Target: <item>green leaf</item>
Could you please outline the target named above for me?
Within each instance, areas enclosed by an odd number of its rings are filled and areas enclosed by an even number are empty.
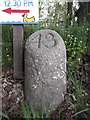
[[[3,116],[5,118],[9,119],[9,118],[6,112],[4,113],[3,111],[1,114],[0,112],[0,116]]]

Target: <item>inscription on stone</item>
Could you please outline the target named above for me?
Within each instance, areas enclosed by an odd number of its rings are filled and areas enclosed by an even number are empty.
[[[45,30],[40,30],[31,35],[28,39],[26,43],[25,50],[25,94],[26,98],[28,97],[33,104],[36,110],[46,109],[47,111],[51,113],[53,111],[60,105],[64,98],[64,95],[66,91],[66,50],[65,45],[62,39],[59,34],[52,30],[47,29]]]

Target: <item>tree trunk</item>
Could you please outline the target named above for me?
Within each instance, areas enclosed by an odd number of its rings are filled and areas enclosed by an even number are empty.
[[[67,26],[71,25],[72,15],[72,2],[68,2],[67,7],[67,17],[68,15],[67,22]]]

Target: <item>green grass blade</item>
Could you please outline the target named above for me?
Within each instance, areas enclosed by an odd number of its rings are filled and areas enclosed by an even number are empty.
[[[0,116],[4,117],[5,118],[10,119],[5,111],[5,114],[3,111],[1,114],[0,112]]]
[[[35,115],[36,112],[34,108],[34,106],[32,102],[31,102],[29,97],[27,97],[27,98],[29,102],[31,112],[34,119],[36,118],[36,113]]]
[[[75,116],[80,114],[89,110],[89,108],[87,108],[85,109],[80,111],[74,114],[72,117],[76,117]]]
[[[31,119],[29,118],[32,118],[32,114],[30,109],[28,105],[26,105],[27,117],[27,118]]]
[[[30,109],[34,119],[35,118],[36,118],[34,106],[33,105],[31,101],[30,103]]]
[[[24,118],[28,118],[27,113],[26,107],[25,106],[21,100],[20,99],[20,103],[22,110],[24,117]]]

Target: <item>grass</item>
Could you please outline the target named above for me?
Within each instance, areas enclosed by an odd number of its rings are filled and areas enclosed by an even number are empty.
[[[85,108],[87,109],[84,109],[76,113],[72,116],[72,118],[76,116],[84,113],[85,112],[90,110],[89,108]]]
[[[87,114],[89,111],[90,110],[89,107],[86,106],[87,100],[86,102],[87,97],[86,99],[83,92],[84,88],[83,85],[82,80],[79,79],[73,75],[72,71],[68,71],[68,79],[70,84],[68,93],[66,94],[71,94],[73,99],[72,101],[68,100],[69,106],[69,107],[73,108],[75,112],[70,117],[70,119],[76,118],[79,119],[78,118],[80,119],[84,118],[86,120],[90,120],[88,119],[89,117]],[[35,119],[50,119],[53,117],[48,113],[47,113],[45,109],[41,108],[43,109],[39,112],[36,111],[33,106],[33,103],[29,102],[29,105],[26,104],[20,100],[20,104],[22,112],[23,118],[28,119],[26,120]],[[60,110],[59,108],[59,112],[57,114],[58,119],[60,120],[64,120],[63,116],[64,118],[65,116],[65,120],[68,120],[69,119],[68,116],[68,112],[70,113],[71,111],[66,111],[64,110],[69,108],[67,107],[68,108],[63,108],[63,110]],[[1,115],[5,118],[10,119],[7,113],[6,112],[1,114],[0,115]],[[74,98],[73,96],[74,94]],[[18,90],[17,91],[18,93]],[[74,92],[71,92],[72,91]]]
[[[78,80],[74,81],[75,79],[72,80],[73,85],[72,88],[73,86],[75,90],[74,93],[76,100],[75,104],[74,102],[71,102],[71,104],[69,100],[69,102],[71,106],[73,106],[74,110],[75,108],[75,112],[71,117],[71,119],[75,117],[79,118],[83,118],[87,119],[86,112],[88,112],[90,109],[87,107],[86,106],[85,99],[83,95],[82,83],[81,85],[81,83],[79,84],[80,83],[76,81]],[[51,116],[47,113],[45,109],[42,109],[41,112],[39,112],[35,111],[35,110],[32,103],[30,102],[29,101],[29,106],[24,104],[21,100],[20,102],[20,103],[22,110],[24,119],[25,118],[28,120],[31,118],[36,119],[36,118],[39,119],[39,118],[44,119],[46,118],[51,119]],[[59,110],[58,115],[57,115],[59,120],[62,120],[62,118],[64,114],[63,115],[63,110]],[[66,120],[68,120],[67,118]]]
[[[67,73],[69,85],[69,89],[67,93],[67,94],[72,96],[72,101],[68,100],[67,100],[69,104],[70,105],[66,108],[63,109],[64,110],[59,110],[59,112],[57,114],[58,119],[60,120],[64,120],[63,116],[65,116],[65,120],[68,120],[68,115],[71,111],[68,110],[69,111],[65,111],[65,109],[69,109],[67,108],[69,107],[73,108],[74,111],[76,111],[72,114],[71,115],[69,118],[70,119],[77,118],[77,119],[78,120],[79,117],[79,119],[83,119],[82,118],[86,120],[89,120],[89,114],[88,114],[90,110],[89,107],[88,105],[87,107],[87,98],[86,98],[84,93],[85,89],[83,82],[84,77],[83,76],[83,72],[82,70],[82,74],[79,78],[79,75],[76,75],[80,73],[78,72],[73,71],[75,72],[72,71],[74,70],[70,68],[70,69],[68,68],[68,72]],[[28,119],[26,120],[35,119],[46,119],[46,118],[50,119],[53,117],[47,113],[45,109],[41,108],[43,109],[39,112],[36,111],[33,106],[33,103],[29,102],[29,105],[26,104],[21,101],[23,100],[20,100],[20,105],[22,110],[23,118]],[[9,118],[6,112],[1,114],[3,115],[2,116],[5,118],[9,119]],[[18,92],[18,86],[17,88],[17,94]],[[76,70],[78,71],[78,69]]]
[[[1,114],[0,112],[0,116],[1,116],[9,120],[10,118],[8,116],[7,112],[2,112]]]
[[[76,70],[83,64],[81,61],[81,55],[86,52],[87,48],[86,43],[87,45],[87,40],[88,34],[87,36],[88,31],[87,30],[88,26],[87,25],[83,25],[81,26],[73,26],[68,28],[60,27],[62,29],[59,29],[59,27],[56,27],[56,28],[52,26],[51,27],[60,34],[65,41],[66,46],[67,50],[68,62],[67,68],[68,66],[68,71],[67,73],[69,85],[69,89],[67,93],[71,95],[73,100],[68,102],[70,105],[75,111],[75,112],[72,116],[71,114],[71,119],[75,117],[83,118],[88,119],[88,114],[87,114],[89,110],[90,110],[86,104],[88,102],[86,97],[85,96],[84,92],[85,88],[83,82],[84,77],[83,72],[81,70],[82,74],[83,75],[79,76],[79,70]],[[12,66],[12,31],[11,26],[5,25],[3,27],[3,43],[2,41],[3,46],[2,51],[3,49],[3,57],[2,62],[3,66]],[[27,119],[32,118],[50,118],[50,114],[49,116],[47,112],[46,114],[46,110],[42,109],[41,112],[36,112],[34,108],[32,103],[29,104],[29,106],[24,104],[20,99],[21,110],[22,108],[23,117]],[[43,29],[38,26],[30,25],[27,26],[26,24],[24,31],[25,37],[24,43],[25,41],[29,35],[36,31],[36,30],[41,29]],[[62,116],[64,116],[64,109],[63,111],[59,111],[58,115],[58,118],[62,120]],[[8,116],[5,111],[5,113],[2,113],[2,116],[6,118],[8,118]],[[1,57],[0,60],[1,62]]]
[[[69,86],[71,89],[69,94],[73,94],[74,95],[73,99],[74,98],[72,102],[73,103],[70,103],[73,107],[75,109],[75,113],[72,117],[78,116],[77,117],[86,119],[90,116],[87,115],[87,113],[90,109],[87,107],[87,102],[88,102],[86,97],[84,93],[84,90],[86,93],[85,88],[82,82],[83,80],[83,72],[80,80],[80,76],[78,80],[77,73],[75,75],[75,72],[73,76],[73,73],[70,71],[68,71],[68,76],[69,82],[72,84]],[[71,92],[72,91],[74,92]]]
[[[47,113],[46,113],[45,109],[41,109],[43,110],[40,112],[35,111],[35,110],[32,103],[30,101],[30,106],[23,104],[23,103],[20,99],[20,104],[22,109],[23,115],[23,117],[27,119],[28,120],[31,118],[35,119],[38,118],[36,119],[42,118],[42,119],[46,118],[50,118],[49,114]]]

